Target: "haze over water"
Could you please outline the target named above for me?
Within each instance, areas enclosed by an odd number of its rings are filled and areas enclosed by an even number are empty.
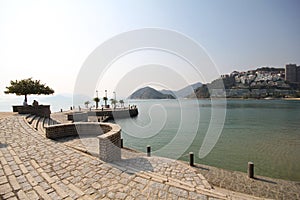
[[[154,151],[159,149],[169,143],[176,135],[180,122],[180,113],[184,110],[193,113],[200,104],[200,119],[199,128],[192,144],[183,155],[179,158],[186,161],[188,158],[187,154],[191,151],[195,153],[197,163],[205,164],[221,168],[246,172],[248,161],[253,161],[255,165],[255,173],[259,175],[290,180],[300,181],[300,158],[299,154],[300,150],[300,101],[274,100],[228,100],[227,105],[225,125],[221,135],[217,143],[211,152],[203,159],[198,159],[198,153],[209,125],[211,114],[211,106],[209,100],[199,100],[183,100],[180,108],[176,100],[139,100],[130,102],[130,104],[136,104],[139,109],[139,116],[133,119],[125,119],[115,121],[122,126],[122,136],[124,139],[124,145],[145,152],[146,146],[150,144]],[[158,133],[150,137],[146,136],[149,133],[141,131],[137,133],[139,137],[134,137],[130,134],[126,133],[128,126],[133,122],[140,126],[146,126],[150,124],[154,132],[161,124],[159,120],[154,120],[154,118],[167,121]],[[194,130],[189,130],[188,126],[184,126],[186,137]],[[177,149],[174,146],[165,156],[171,155]],[[160,107],[153,109],[153,105],[160,105]],[[161,114],[166,113],[167,119]],[[180,145],[185,145],[183,136],[183,143]],[[194,119],[191,118],[192,124]]]

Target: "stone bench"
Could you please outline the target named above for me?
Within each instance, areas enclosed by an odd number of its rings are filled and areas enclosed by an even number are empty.
[[[57,139],[66,137],[71,136],[97,136],[99,143],[99,158],[106,162],[110,162],[121,159],[121,129],[119,125],[110,123],[86,122],[74,122],[76,123],[64,124],[58,124],[47,127],[45,127],[46,137],[52,139]]]

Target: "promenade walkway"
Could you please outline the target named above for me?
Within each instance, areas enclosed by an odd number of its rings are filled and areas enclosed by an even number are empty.
[[[61,141],[55,141],[45,138],[43,132],[38,131],[29,126],[22,115],[7,116],[10,114],[0,117],[0,199],[28,199],[32,200],[39,199],[258,199],[256,198],[242,194],[216,191],[198,171],[181,162],[159,157],[149,157],[126,150],[122,150],[122,160],[112,163],[105,163],[95,157],[74,148],[71,145]]]

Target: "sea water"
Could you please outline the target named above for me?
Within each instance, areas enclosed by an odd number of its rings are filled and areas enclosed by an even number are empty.
[[[145,152],[147,145],[151,145],[154,154],[172,158],[179,153],[178,159],[184,160],[188,160],[188,152],[194,152],[196,162],[221,168],[246,172],[248,160],[254,162],[255,166],[255,174],[276,178],[291,180],[300,181],[300,101],[284,100],[229,100],[212,105],[211,100],[137,100],[128,102],[131,105],[135,104],[139,109],[139,114],[136,118],[128,119],[120,119],[115,121],[122,127],[122,136],[124,139],[124,145]],[[207,133],[209,125],[213,119],[212,112],[219,109],[225,114],[224,123],[221,133],[215,145],[208,155],[200,159],[198,153],[200,148],[203,144],[204,138]],[[175,140],[180,141],[172,145],[168,145]],[[222,124],[222,117],[218,120],[218,124]]]

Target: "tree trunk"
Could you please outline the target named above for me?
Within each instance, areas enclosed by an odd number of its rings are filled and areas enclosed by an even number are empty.
[[[25,98],[24,100],[27,104],[27,94],[25,94]]]

